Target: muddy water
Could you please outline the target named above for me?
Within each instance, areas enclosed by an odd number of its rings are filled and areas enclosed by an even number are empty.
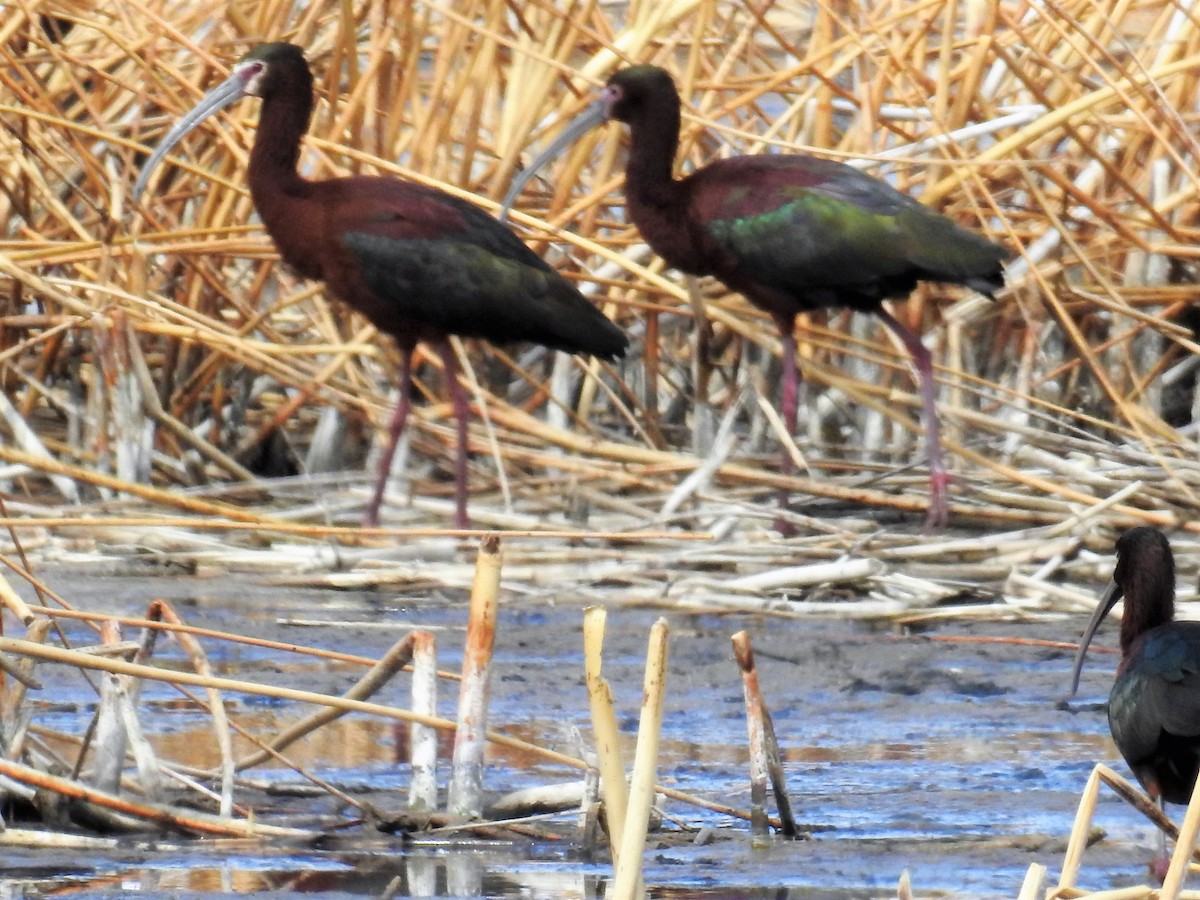
[[[1014,897],[1031,862],[1046,863],[1056,873],[1081,789],[1094,761],[1118,762],[1100,705],[1111,681],[1113,656],[1094,655],[1086,669],[1079,702],[1066,709],[1058,703],[1069,680],[1070,654],[1021,644],[935,643],[930,636],[977,635],[1075,639],[1082,620],[948,625],[919,636],[839,620],[789,621],[756,617],[667,615],[673,629],[660,779],[674,787],[738,806],[747,806],[745,735],[740,682],[730,654],[729,635],[743,627],[752,634],[764,688],[786,756],[789,785],[798,818],[816,831],[813,840],[751,848],[742,823],[669,801],[665,812],[684,824],[719,829],[709,843],[661,845],[647,852],[646,879],[657,897],[887,897],[906,868],[918,896]],[[458,850],[358,831],[313,849],[198,841],[143,843],[132,841],[101,851],[5,851],[0,895],[19,898],[66,890],[77,896],[135,892],[144,896],[229,895],[271,891],[279,895],[378,896],[395,875],[403,878],[401,896],[590,897],[601,891],[609,868],[568,846],[477,842]],[[41,573],[53,587],[80,607],[137,615],[153,597],[167,597],[191,624],[377,656],[413,625],[437,629],[440,666],[458,667],[466,598],[452,593],[415,597],[370,593],[281,590],[246,579],[100,578],[62,571]],[[582,674],[580,611],[572,606],[524,605],[517,599],[504,606],[498,632],[492,715],[496,728],[571,753],[589,732]],[[341,786],[380,793],[405,789],[406,771],[394,762],[395,736],[390,724],[351,716],[328,727],[288,754]],[[1154,840],[1148,827],[1113,796],[1102,795],[1097,821],[1108,835],[1086,855],[1081,884],[1096,889],[1141,883]],[[362,673],[354,666],[288,657],[273,652],[209,642],[205,645],[220,674],[302,688],[341,692]],[[657,610],[610,610],[605,667],[630,733],[635,728],[647,631]],[[164,757],[203,766],[215,760],[206,721],[166,687],[146,686],[146,726]],[[93,696],[75,672],[42,666],[37,673],[47,687],[36,696],[35,724],[79,734],[90,716]],[[490,761],[486,785],[496,792],[573,778],[575,774],[538,761],[497,754]],[[236,721],[263,735],[295,719],[293,707],[254,698],[229,698]],[[405,678],[380,699],[407,706]],[[178,648],[165,641],[157,662],[182,661]],[[295,782],[292,773],[264,769],[263,777]],[[454,690],[443,688],[443,714],[451,713]],[[81,644],[93,640],[76,625],[70,631]],[[299,815],[305,800],[280,801]]]

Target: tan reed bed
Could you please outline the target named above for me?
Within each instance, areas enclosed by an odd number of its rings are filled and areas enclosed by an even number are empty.
[[[353,524],[363,502],[366,459],[387,410],[394,350],[360,320],[280,269],[245,192],[245,156],[253,138],[254,104],[237,107],[186,141],[139,208],[127,196],[142,153],[254,41],[289,38],[307,48],[320,97],[301,164],[310,176],[369,171],[415,178],[492,207],[515,171],[623,61],[659,61],[675,73],[686,101],[681,169],[727,153],[813,148],[856,162],[1014,250],[1009,289],[995,305],[936,286],[921,289],[900,313],[924,328],[941,366],[941,407],[958,473],[955,522],[969,527],[1059,524],[1105,503],[1136,477],[1141,488],[1098,511],[1099,522],[1116,528],[1138,520],[1193,529],[1200,482],[1189,421],[1196,398],[1192,293],[1197,183],[1192,122],[1200,61],[1198,25],[1168,3],[1064,3],[1035,7],[970,0],[885,4],[719,5],[713,0],[619,4],[414,3],[403,6],[263,3],[213,19],[208,6],[169,2],[19,3],[0,27],[2,101],[0,286],[3,459],[23,517],[124,497],[119,513]],[[775,486],[813,496],[816,519],[872,508],[919,514],[925,503],[915,392],[905,356],[867,316],[809,315],[801,332],[806,432],[796,437],[809,472],[789,482],[774,473],[776,340],[767,319],[715,283],[700,283],[709,355],[694,357],[694,299],[621,221],[619,143],[606,134],[568,158],[522,198],[515,225],[633,336],[634,354],[617,367],[471,343],[463,349],[482,419],[474,426],[473,511],[483,528],[557,527],[591,513],[589,531],[709,528],[729,509],[734,531],[769,538],[767,509]],[[388,523],[403,528],[444,525],[449,412],[434,359],[418,373],[425,401]],[[347,472],[325,483],[265,483],[255,471]],[[342,440],[308,455],[320,417],[341,425]],[[257,489],[226,509],[203,496],[245,483]]]

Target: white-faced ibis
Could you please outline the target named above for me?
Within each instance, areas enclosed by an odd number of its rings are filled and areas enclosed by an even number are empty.
[[[233,67],[232,74],[177,123],[143,166],[134,193],[139,196],[152,170],[173,146],[202,121],[247,94],[262,98],[259,123],[249,162],[249,186],[254,205],[285,263],[304,277],[323,280],[331,294],[366,316],[379,330],[394,337],[401,354],[399,395],[373,496],[364,516],[367,525],[375,525],[395,449],[409,413],[413,348],[422,340],[439,344],[458,426],[456,466],[456,527],[466,527],[467,398],[459,382],[449,335],[480,337],[493,342],[532,341],[554,349],[611,359],[622,356],[629,342],[621,331],[508,229],[474,205],[438,190],[394,178],[365,176],[309,181],[297,173],[300,144],[313,112],[313,78],[299,46],[273,42],[255,47]]]
[[[1117,560],[1113,576],[1083,634],[1075,660],[1071,694],[1076,692],[1086,651],[1098,627],[1118,599],[1125,598],[1120,630],[1121,659],[1109,698],[1108,715],[1111,732],[1118,749],[1144,789],[1153,799],[1179,804],[1188,804],[1200,769],[1200,622],[1174,620],[1175,571],[1171,549],[1165,537],[1153,527],[1138,527],[1125,532],[1116,543]]]
[[[774,317],[782,339],[782,405],[789,434],[795,431],[797,392],[794,328],[798,313],[819,308],[842,307],[875,313],[906,345],[918,370],[928,441],[931,495],[928,520],[931,525],[944,524],[948,514],[945,471],[936,416],[931,356],[916,336],[881,306],[884,299],[907,296],[921,280],[962,284],[989,296],[1003,286],[1002,261],[1009,255],[1004,248],[965,229],[878,180],[838,162],[804,155],[743,156],[717,160],[678,180],[671,175],[681,123],[679,94],[669,74],[657,66],[639,65],[615,73],[595,102],[519,175],[506,198],[505,211],[537,169],[589,129],[614,118],[629,125],[631,138],[624,185],[628,214],[650,246],[672,266],[692,275],[713,275]],[[786,449],[781,462],[785,474],[793,469]]]

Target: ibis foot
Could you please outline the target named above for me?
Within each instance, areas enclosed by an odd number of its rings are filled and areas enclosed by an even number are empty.
[[[1161,886],[1164,882],[1168,873],[1171,862],[1171,857],[1164,855],[1153,857],[1148,863],[1148,870],[1151,883]]]

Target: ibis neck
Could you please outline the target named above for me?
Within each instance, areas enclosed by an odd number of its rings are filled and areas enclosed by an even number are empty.
[[[1165,538],[1147,529],[1139,529],[1127,533],[1122,539],[1126,546],[1119,545],[1119,557],[1113,580],[1122,586],[1124,598],[1124,611],[1121,624],[1120,641],[1122,653],[1127,654],[1135,641],[1145,632],[1174,621],[1175,581],[1174,560]]]
[[[261,190],[275,190],[301,180],[297,170],[301,140],[308,127],[313,108],[312,79],[305,68],[305,78],[288,81],[263,101],[257,133],[250,157],[249,178],[252,192],[257,194]]]
[[[626,193],[631,205],[662,209],[677,204],[681,189],[671,173],[678,146],[680,126],[680,111],[678,97],[672,96],[665,99],[661,109],[646,107],[639,118],[630,122],[631,147],[626,169]]]
[[[1159,596],[1139,597],[1126,595],[1120,633],[1120,645],[1123,655],[1128,653],[1131,646],[1138,637],[1155,628],[1174,621],[1174,583],[1164,587]]]

